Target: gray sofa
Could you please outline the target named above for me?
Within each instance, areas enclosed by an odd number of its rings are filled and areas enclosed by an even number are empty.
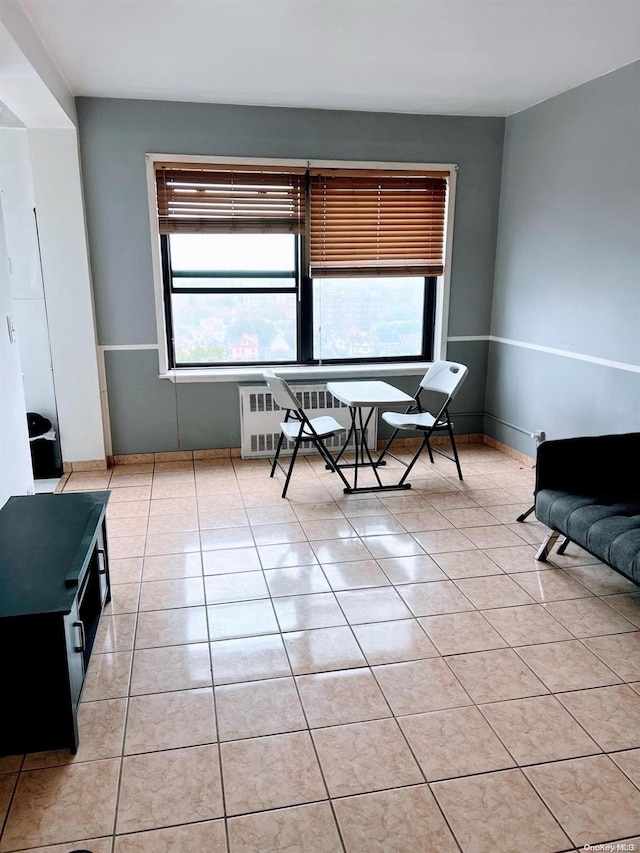
[[[536,470],[535,511],[536,518],[551,529],[536,558],[545,562],[560,533],[636,583],[640,585],[640,433],[623,434],[545,441],[538,446]]]

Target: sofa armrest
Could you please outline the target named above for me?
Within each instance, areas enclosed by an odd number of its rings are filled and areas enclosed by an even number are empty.
[[[536,467],[536,494],[543,489],[565,490],[578,494],[627,494],[640,492],[640,433],[621,434],[545,441],[538,445]]]

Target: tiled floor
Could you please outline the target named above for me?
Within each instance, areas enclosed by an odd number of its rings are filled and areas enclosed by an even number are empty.
[[[572,851],[586,845],[619,841],[640,846],[640,590],[574,546],[546,566],[533,560],[544,530],[532,517],[523,525],[514,518],[530,504],[534,473],[484,445],[466,445],[461,450],[465,481],[460,484],[449,461],[419,462],[412,479],[414,490],[344,497],[338,481],[315,460],[300,459],[286,502],[264,461],[206,460],[121,466],[108,474],[72,474],[65,489],[112,489],[108,517],[113,599],[102,619],[80,709],[81,748],[75,757],[63,752],[0,758],[1,853],[26,849],[62,853],[83,847],[97,853],[334,853],[484,853]]]

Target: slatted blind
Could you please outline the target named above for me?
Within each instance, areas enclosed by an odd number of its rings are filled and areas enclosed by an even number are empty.
[[[421,173],[330,170],[311,170],[309,226],[310,250],[310,273],[312,277],[428,275],[440,275],[443,271],[447,187],[446,172]]]
[[[159,230],[161,234],[178,233],[303,233],[305,226],[305,170],[288,167],[242,167],[156,163],[156,180]]]

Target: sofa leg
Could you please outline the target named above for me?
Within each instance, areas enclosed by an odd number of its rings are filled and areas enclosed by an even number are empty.
[[[521,523],[525,521],[530,514],[534,512],[535,508],[535,504],[532,504],[528,509],[517,517],[516,521]]]
[[[537,553],[535,559],[538,561],[545,561],[553,548],[560,534],[555,531],[551,531],[545,539]]]
[[[557,549],[557,554],[559,555],[563,555],[571,541],[569,537],[567,536]]]

